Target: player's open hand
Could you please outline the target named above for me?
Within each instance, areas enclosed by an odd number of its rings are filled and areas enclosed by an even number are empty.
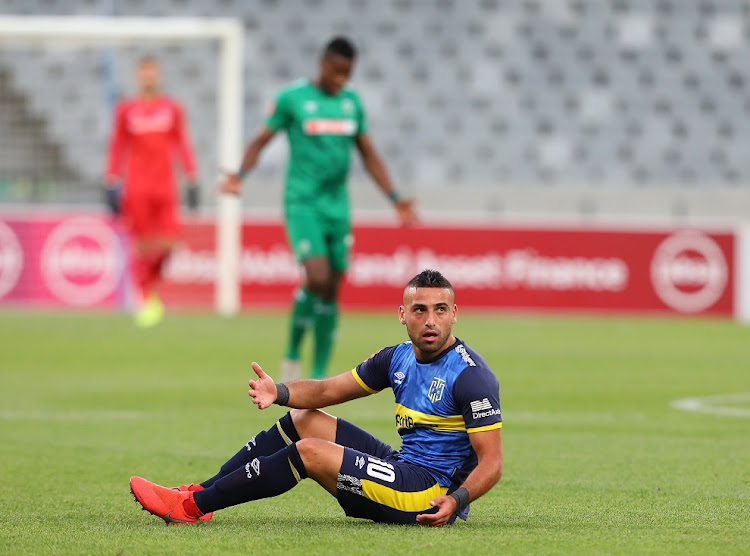
[[[429,514],[419,514],[416,519],[419,524],[436,527],[441,527],[447,524],[451,516],[456,510],[456,501],[452,496],[440,495],[429,502],[431,506],[439,508],[438,512]]]
[[[242,184],[240,179],[238,175],[234,173],[227,173],[225,180],[221,183],[219,187],[219,191],[226,194],[239,195],[241,191]]]
[[[253,362],[251,366],[258,377],[258,380],[249,380],[250,389],[248,394],[252,399],[253,403],[260,409],[264,409],[273,404],[277,397],[277,390],[273,379],[266,374],[257,362]]]
[[[394,206],[401,224],[404,226],[410,226],[416,224],[418,219],[414,206],[414,201],[410,199],[405,199],[401,198],[396,202]]]

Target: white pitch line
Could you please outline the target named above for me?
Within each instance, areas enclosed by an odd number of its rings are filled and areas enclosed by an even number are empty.
[[[750,402],[750,392],[698,397],[686,398],[675,400],[670,403],[670,407],[680,410],[696,412],[726,417],[750,418],[750,407],[738,407],[723,405],[726,404]]]
[[[4,410],[0,412],[0,419],[7,421],[77,421],[81,422],[102,421],[140,420],[154,416],[142,411],[114,410],[90,410],[86,411],[78,410],[41,411],[37,410]]]
[[[176,419],[179,414],[175,412],[133,410],[0,410],[0,421],[36,421],[59,422],[102,422],[148,420],[157,420]],[[245,411],[239,410],[235,412],[223,411],[213,415],[218,419],[235,419],[244,415]]]

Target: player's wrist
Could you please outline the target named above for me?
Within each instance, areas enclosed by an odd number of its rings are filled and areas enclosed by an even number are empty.
[[[243,180],[245,176],[249,173],[249,170],[242,167],[240,167],[236,174],[235,174],[238,180]]]
[[[273,403],[281,406],[285,406],[288,402],[290,396],[289,389],[287,385],[283,383],[276,383],[277,395],[276,399]]]
[[[387,194],[388,198],[393,204],[399,203],[398,202],[401,198],[400,194],[394,190],[393,190]]]
[[[468,490],[464,487],[460,487],[453,492],[448,495],[456,500],[456,512],[460,512],[469,505],[470,499],[470,495]]]

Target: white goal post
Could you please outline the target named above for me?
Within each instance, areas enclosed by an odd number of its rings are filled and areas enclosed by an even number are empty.
[[[84,44],[130,44],[150,40],[217,40],[220,46],[219,51],[217,114],[217,154],[220,169],[238,168],[242,147],[243,97],[243,65],[242,58],[244,31],[241,21],[235,18],[162,18],[73,16],[0,16],[0,44],[33,44],[52,39]],[[240,247],[240,199],[235,196],[220,195],[217,204],[217,274],[215,304],[217,311],[224,315],[233,315],[240,308],[238,270]]]

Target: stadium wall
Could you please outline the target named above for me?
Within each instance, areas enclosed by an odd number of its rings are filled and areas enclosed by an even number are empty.
[[[349,309],[391,309],[399,302],[402,285],[421,268],[434,267],[442,270],[460,291],[460,307],[476,309],[695,315],[730,317],[750,322],[750,226],[727,227],[531,225],[426,224],[406,231],[391,225],[362,222],[356,226],[350,271],[342,291],[342,304]],[[0,213],[0,306],[104,308],[125,310],[129,305],[127,239],[118,223],[98,214],[35,212]],[[239,273],[243,308],[286,307],[301,274],[287,247],[282,224],[277,218],[243,220]],[[169,264],[163,290],[166,302],[172,307],[207,308],[214,306],[217,265],[215,222],[204,218],[184,222],[182,243]]]

